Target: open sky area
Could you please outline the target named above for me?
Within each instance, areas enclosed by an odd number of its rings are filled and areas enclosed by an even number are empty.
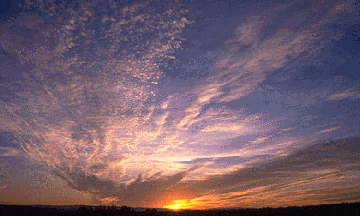
[[[360,201],[360,9],[357,1],[285,0],[234,1],[228,0],[110,1],[52,1],[30,0],[26,1],[1,1],[0,10],[0,204],[93,205],[125,205],[135,207],[182,209],[199,209],[237,207],[275,207]]]

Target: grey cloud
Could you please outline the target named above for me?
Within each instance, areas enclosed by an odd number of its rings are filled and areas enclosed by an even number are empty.
[[[108,193],[114,190],[115,186],[115,183],[109,180],[107,180],[101,179],[96,176],[92,174],[87,174],[80,168],[76,168],[75,170],[71,170],[68,168],[64,167],[56,170],[53,170],[54,175],[55,175],[66,181],[71,188],[80,191],[90,192],[97,193]]]
[[[241,164],[259,159],[265,159],[271,156],[269,155],[258,155],[260,156],[243,157],[237,156],[225,157],[217,158],[217,159],[213,161],[215,162],[207,167],[211,168],[220,168],[218,169],[229,167],[235,165]]]
[[[214,162],[211,164],[206,166],[206,167],[211,168],[217,168],[221,169],[222,168],[226,168],[230,166],[237,165],[245,162],[249,162],[258,159],[264,159],[269,157],[271,155],[262,155],[258,156],[244,157],[239,156],[221,157],[215,157],[197,158],[190,161],[179,161],[180,163],[187,164],[201,164],[205,162]]]
[[[353,138],[352,139],[340,140],[313,145],[304,149],[299,150],[284,158],[273,160],[269,159],[265,161],[229,174],[210,177],[206,180],[200,181],[191,181],[180,184],[188,190],[194,192],[194,197],[200,196],[205,193],[207,193],[224,194],[231,192],[239,192],[263,187],[267,187],[262,191],[253,193],[260,194],[263,192],[271,192],[276,194],[278,190],[284,189],[289,187],[298,188],[298,190],[314,190],[312,187],[301,184],[304,181],[311,185],[319,179],[326,181],[329,177],[329,183],[331,176],[341,177],[349,173],[357,173],[360,167],[360,138]],[[319,183],[325,190],[317,195],[323,199],[330,195],[324,192],[327,187],[326,183]],[[360,187],[360,183],[357,179],[352,185],[342,185],[339,189],[352,186],[355,187]],[[251,197],[251,193],[247,193],[245,197]],[[336,191],[331,196],[337,196]]]
[[[116,195],[125,201],[124,202],[130,205],[134,206],[149,206],[153,205],[158,206],[160,202],[165,202],[162,199],[163,196],[168,193],[171,194],[171,192],[181,181],[185,176],[194,171],[204,166],[200,164],[193,166],[187,170],[173,175],[151,180],[142,180],[141,175],[139,175],[138,179],[134,181],[127,186],[123,192],[119,191]]]
[[[334,101],[348,99],[356,99],[360,98],[360,85],[357,85],[357,86],[347,89],[343,91],[332,94],[327,97],[327,100],[330,101]]]
[[[13,133],[1,130],[0,131],[0,147],[6,147],[19,148],[19,146],[17,144],[17,140],[15,134]]]
[[[95,173],[105,170],[107,167],[107,165],[105,164],[100,163],[98,164],[92,165],[90,168],[91,171]]]
[[[1,147],[0,145],[0,157],[5,157],[18,156],[20,153],[19,149],[17,148]]]
[[[18,70],[18,63],[16,57],[5,51],[4,49],[0,48],[0,87],[6,83],[11,82],[12,82],[20,75]],[[6,97],[9,97],[9,95],[7,94],[2,94],[0,97],[3,101]],[[7,92],[5,93],[11,93],[9,92],[11,91]]]
[[[328,189],[328,188],[322,191],[325,196],[324,197],[324,201],[330,202],[333,203],[337,203],[344,202],[345,199],[347,203],[348,202],[358,202],[360,199],[360,185],[358,184],[353,187],[351,187],[343,189]],[[336,196],[333,195],[336,194]]]
[[[215,159],[213,158],[196,158],[196,159],[189,161],[180,161],[180,163],[189,164],[197,164],[205,162],[213,161]]]
[[[136,206],[146,203],[156,204],[156,202],[159,197],[164,192],[172,186],[173,186],[179,182],[184,178],[186,174],[185,172],[181,172],[181,173],[161,179],[146,181],[141,181],[141,176],[135,181],[131,183],[126,187],[126,191],[123,195],[124,198],[126,198],[126,202],[131,203]]]
[[[69,187],[78,191],[88,192],[94,196],[94,201],[99,203],[101,198],[112,197],[118,197],[119,205],[146,206],[157,205],[164,193],[171,190],[174,187],[189,173],[196,170],[203,165],[196,165],[185,171],[169,176],[163,176],[159,178],[151,179],[143,179],[141,175],[134,181],[127,185],[123,183],[119,184],[113,181],[104,179],[92,174],[86,174],[81,168],[77,167],[71,170],[65,167],[53,170],[54,175],[66,181]],[[158,176],[160,175],[156,174],[154,175]]]

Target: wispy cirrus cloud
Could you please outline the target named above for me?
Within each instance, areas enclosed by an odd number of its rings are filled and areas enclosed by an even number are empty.
[[[137,152],[144,142],[154,141],[161,135],[167,116],[166,112],[159,114],[154,113],[155,106],[148,107],[156,91],[155,87],[162,73],[159,68],[162,60],[172,58],[170,53],[179,46],[181,40],[178,35],[189,21],[182,15],[186,12],[169,7],[167,11],[153,13],[151,4],[137,4],[121,7],[114,2],[108,2],[109,14],[103,14],[93,20],[94,11],[102,2],[85,3],[77,10],[63,8],[55,3],[49,2],[54,7],[42,7],[40,2],[33,2],[33,7],[45,16],[39,16],[34,13],[26,13],[11,21],[2,24],[1,48],[6,58],[16,58],[17,70],[10,72],[6,66],[2,77],[6,81],[1,83],[1,88],[9,94],[2,95],[1,108],[1,130],[13,134],[19,147],[25,152],[28,157],[43,162],[60,177],[65,180],[77,190],[88,190],[93,180],[106,187],[113,187],[108,185],[108,180],[99,180],[103,178],[114,180],[125,173],[124,164],[129,158],[141,156],[147,150]],[[60,21],[56,19],[58,15],[57,9],[70,15]],[[102,27],[95,36],[93,22],[101,22]],[[72,176],[78,168],[81,182],[73,182]],[[19,76],[18,80],[12,80],[12,74]],[[1,156],[10,156],[8,151]],[[32,43],[25,42],[32,37]],[[15,86],[21,82],[21,89]],[[18,35],[21,28],[26,30]],[[149,38],[139,42],[140,38]],[[162,109],[166,109],[166,105],[162,104]]]
[[[1,95],[0,108],[0,130],[12,137],[16,146],[0,146],[0,156],[7,157],[23,154],[29,159],[42,163],[50,172],[49,176],[64,182],[70,189],[91,196],[93,203],[112,204],[124,204],[134,206],[161,207],[170,203],[196,208],[224,207],[242,204],[249,207],[268,205],[291,205],[298,201],[309,203],[319,200],[325,203],[326,188],[328,184],[343,197],[346,190],[354,189],[357,197],[358,177],[356,173],[358,152],[340,151],[346,158],[333,154],[336,148],[332,145],[315,149],[329,154],[316,155],[315,150],[307,149],[292,153],[322,139],[320,135],[336,131],[339,127],[323,128],[312,122],[319,119],[316,115],[307,114],[296,120],[296,126],[292,125],[281,128],[281,124],[288,118],[287,114],[273,119],[270,112],[253,110],[242,102],[252,95],[261,92],[274,96],[274,101],[281,103],[287,112],[299,112],[306,107],[319,105],[329,92],[318,91],[302,93],[281,91],[269,86],[261,86],[275,70],[285,69],[288,74],[276,81],[284,81],[301,62],[312,57],[325,46],[341,37],[342,31],[328,27],[337,22],[344,22],[340,15],[355,9],[351,2],[323,4],[318,2],[308,8],[300,9],[288,20],[279,22],[280,16],[296,3],[277,5],[266,10],[245,15],[243,21],[235,28],[233,36],[212,55],[211,75],[202,78],[193,87],[187,87],[180,93],[166,92],[166,97],[160,101],[155,97],[161,93],[159,81],[164,72],[164,62],[175,57],[171,54],[181,46],[182,32],[191,22],[186,17],[188,11],[173,1],[160,8],[157,2],[136,3],[122,7],[114,2],[97,1],[84,3],[76,10],[70,7],[65,8],[50,2],[53,7],[44,7],[43,3],[34,1],[32,6],[44,16],[29,12],[2,24],[1,54],[7,63],[2,63],[1,89],[6,95]],[[326,97],[330,101],[351,98],[358,99],[356,89],[337,92]],[[341,181],[356,181],[351,186],[341,187]],[[304,135],[297,132],[300,127],[311,131]],[[291,200],[284,198],[288,193],[295,193]],[[106,8],[107,13],[97,12],[97,8]],[[67,15],[59,20],[59,10]],[[340,163],[344,171],[337,168]],[[314,188],[322,184],[321,190]]]
[[[257,138],[253,141],[250,142],[254,144],[258,144],[262,143],[268,139],[270,138],[268,137],[259,137]]]
[[[326,129],[322,130],[316,133],[318,134],[327,133],[337,130],[341,128],[340,126],[335,126],[337,127],[333,127]]]
[[[360,90],[358,86],[356,87],[350,88],[340,92],[332,94],[327,97],[327,100],[332,101],[334,101],[346,99],[356,99],[360,98]]]

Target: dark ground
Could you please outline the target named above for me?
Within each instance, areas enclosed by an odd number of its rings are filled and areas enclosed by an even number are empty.
[[[144,211],[138,211],[126,206],[119,207],[113,206],[65,206],[61,207],[57,206],[30,206],[8,205],[0,205],[0,216],[26,216],[59,215],[67,216],[70,215],[108,215],[131,216],[209,216],[224,216],[237,215],[241,216],[270,215],[303,215],[310,216],[308,215],[325,216],[360,216],[360,203],[343,203],[341,204],[320,205],[296,207],[276,208],[246,209],[225,209],[203,210],[164,211],[159,211],[155,209],[147,209]]]

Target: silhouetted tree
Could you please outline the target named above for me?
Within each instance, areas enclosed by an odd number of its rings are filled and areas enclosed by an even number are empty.
[[[121,206],[120,210],[120,214],[123,216],[130,216],[132,213],[131,208],[127,206],[123,205],[125,206]]]
[[[157,216],[158,214],[157,210],[155,209],[149,209],[147,208],[144,213],[145,216]]]

